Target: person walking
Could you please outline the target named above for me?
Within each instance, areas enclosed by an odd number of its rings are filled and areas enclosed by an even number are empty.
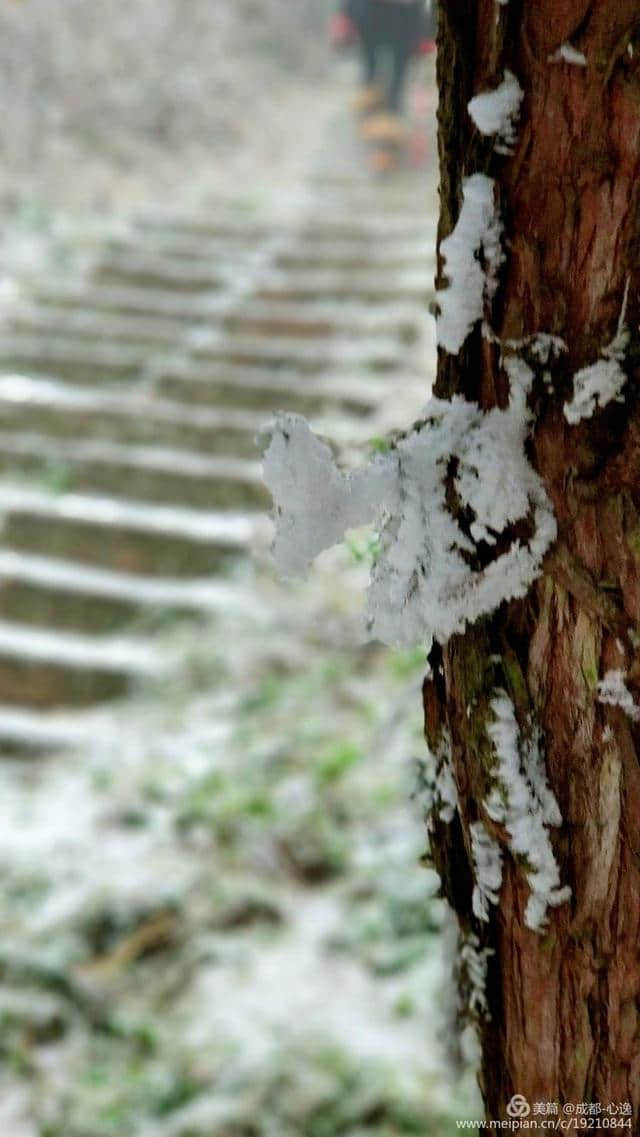
[[[363,119],[362,133],[366,141],[374,147],[372,158],[374,167],[386,167],[394,162],[392,155],[406,144],[409,132],[404,116],[404,102],[407,76],[411,58],[429,45],[433,50],[435,34],[435,0],[345,0],[342,9],[343,16],[357,32],[362,60],[362,82],[354,100],[354,109]]]
[[[363,88],[359,94],[358,109],[369,110],[372,105],[378,106],[385,98],[384,86],[378,84],[386,53],[391,57],[390,82],[386,93],[389,110],[400,111],[407,69],[411,56],[417,54],[429,54],[435,50],[437,15],[436,0],[343,0],[340,8],[330,21],[329,36],[333,47],[337,49],[349,48],[360,42],[363,65]]]
[[[358,30],[363,64],[364,104],[370,103],[374,105],[376,97],[383,100],[387,110],[396,115],[402,114],[405,83],[409,62],[418,47],[423,30],[424,0],[349,0],[349,13]],[[367,101],[367,91],[375,93]]]

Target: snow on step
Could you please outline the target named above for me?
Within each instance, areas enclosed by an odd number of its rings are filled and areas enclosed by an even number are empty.
[[[130,313],[169,318],[191,323],[206,319],[214,312],[219,301],[219,291],[201,292],[192,297],[169,289],[149,289],[141,285],[110,285],[93,282],[71,282],[49,278],[46,282],[36,282],[31,290],[41,303],[56,306],[74,307],[80,304],[96,310],[123,313]]]
[[[58,629],[38,629],[0,620],[0,658],[22,659],[37,663],[51,664],[60,667],[148,676],[165,674],[170,668],[166,655],[141,640],[119,636],[105,636],[95,637],[77,633],[63,632]]]
[[[0,363],[10,361],[14,366],[18,362],[28,364],[36,363],[47,368],[60,367],[91,372],[114,373],[121,376],[134,373],[142,367],[148,352],[148,348],[116,347],[98,343],[90,345],[75,337],[56,334],[50,336],[24,333],[20,334],[3,334],[0,344]]]
[[[323,241],[347,239],[353,241],[385,243],[394,246],[399,241],[410,241],[416,237],[416,220],[403,215],[402,211],[394,212],[381,212],[377,210],[359,209],[355,212],[340,210],[333,212],[321,209],[320,204],[317,209],[317,218],[303,223],[296,231],[296,236],[302,240],[314,239]]]
[[[0,376],[0,401],[15,404],[23,403],[69,411],[85,411],[95,413],[119,414],[124,418],[140,415],[148,416],[155,420],[213,429],[241,429],[249,431],[258,430],[264,421],[264,414],[237,408],[210,408],[194,409],[182,403],[164,399],[148,393],[141,395],[136,393],[107,391],[71,384],[49,377],[6,374]]]
[[[401,296],[405,293],[433,288],[433,270],[431,266],[386,268],[377,273],[365,265],[358,268],[343,269],[328,267],[302,269],[281,267],[272,270],[265,277],[265,283],[303,290],[315,289],[318,293],[342,295],[351,289],[355,295],[366,294],[370,289],[382,288],[391,295]]]
[[[268,417],[267,412],[233,407],[193,406],[148,393],[141,395],[135,393],[115,392],[72,384],[51,378],[0,374],[0,416],[3,402],[7,407],[35,407],[60,413],[62,424],[69,428],[64,433],[73,433],[73,413],[96,416],[96,430],[105,415],[121,418],[126,425],[137,419],[160,426],[164,424],[188,427],[203,432],[243,432],[254,437],[262,428]],[[361,421],[342,415],[334,418],[327,416],[313,416],[314,431],[340,441],[366,440],[371,432]],[[208,440],[205,436],[202,443],[208,445]]]
[[[217,457],[175,448],[156,446],[134,446],[98,439],[57,441],[40,434],[8,432],[0,430],[0,453],[31,457],[36,456],[40,459],[73,462],[92,462],[167,473],[193,478],[205,477],[257,485],[261,484],[261,463],[228,457]]]
[[[102,739],[107,738],[115,746],[118,742],[117,722],[114,728],[112,711],[101,707],[84,707],[70,711],[66,709],[34,709],[6,702],[0,702],[0,742],[13,745],[18,749],[38,752],[85,749],[97,738]],[[213,723],[209,722],[194,724],[191,731],[194,741],[210,749],[212,744],[221,744],[229,737],[233,726],[222,718]],[[223,707],[223,713],[229,713],[228,700]]]
[[[165,258],[175,258],[184,261],[215,263],[223,261],[227,263],[251,263],[256,257],[256,244],[240,232],[218,233],[210,236],[168,229],[151,229],[143,227],[110,241],[108,249],[119,254],[139,250]]]
[[[244,243],[251,243],[270,239],[276,234],[283,231],[281,225],[264,220],[257,221],[251,218],[234,216],[219,218],[213,209],[209,212],[185,212],[158,208],[136,215],[135,222],[138,229],[152,231],[164,230],[179,233],[195,233],[210,237],[229,239],[234,237]]]
[[[108,341],[132,341],[136,343],[171,345],[185,333],[185,322],[165,316],[141,316],[134,313],[114,315],[87,307],[75,307],[48,305],[36,306],[32,304],[15,307],[11,313],[10,324],[13,329],[30,333],[101,339]],[[198,320],[194,315],[193,324],[197,326]],[[207,317],[202,316],[200,322]]]
[[[350,206],[357,205],[364,214],[379,213],[382,208],[387,208],[392,212],[415,221],[416,227],[425,226],[425,217],[429,216],[425,208],[424,193],[416,193],[415,181],[410,185],[398,178],[387,184],[375,183],[370,178],[360,178],[347,173],[342,175],[324,171],[312,178],[311,184],[316,202],[331,204],[334,213],[347,202]]]
[[[60,711],[51,712],[32,710],[23,707],[0,703],[0,741],[24,748],[39,750],[59,750],[84,746],[93,735],[95,728],[93,716],[88,714],[82,715]]]
[[[345,237],[338,241],[323,241],[315,242],[308,237],[277,253],[275,260],[276,264],[284,267],[320,268],[324,267],[353,269],[369,267],[378,271],[401,266],[426,265],[433,269],[435,258],[433,242],[425,239],[394,243],[392,249],[380,248],[377,244],[363,248],[362,241],[352,241]]]
[[[112,278],[135,279],[144,280],[147,287],[153,287],[156,281],[182,290],[197,291],[201,289],[214,290],[222,288],[225,282],[225,272],[217,271],[212,266],[198,265],[188,258],[165,257],[143,252],[122,253],[106,251],[102,256],[96,270],[98,277],[103,279]]]
[[[368,241],[374,239],[394,244],[399,238],[408,241],[415,237],[416,219],[405,216],[400,210],[396,215],[373,209],[360,210],[355,216],[341,208],[332,211],[320,219],[311,221],[305,220],[293,231],[297,238],[325,240],[345,237],[354,240]],[[269,239],[279,232],[292,233],[289,225],[284,227],[276,220],[269,222],[237,217],[217,218],[214,212],[198,212],[186,213],[168,210],[155,210],[138,216],[136,220],[139,227],[145,229],[171,229],[177,232],[202,234],[206,236],[227,237],[234,234],[249,242]]]
[[[309,234],[296,239],[283,241],[281,250],[274,253],[277,263],[306,263],[312,261],[322,264],[339,265],[353,262],[362,266],[364,261],[384,268],[390,264],[433,264],[435,260],[433,240],[422,234],[419,228],[414,240],[396,241],[391,248],[381,248],[377,245],[364,245],[361,239],[352,239],[347,233],[335,240]],[[228,264],[250,263],[256,259],[255,247],[251,241],[242,241],[239,235],[220,235],[192,234],[182,231],[143,231],[111,244],[110,248],[121,254],[139,247],[142,236],[144,250],[165,258],[176,258],[198,264],[224,261]]]
[[[252,300],[243,305],[241,309],[227,313],[220,321],[225,328],[250,329],[253,335],[266,337],[271,334],[303,336],[308,339],[318,338],[324,340],[328,336],[338,333],[343,335],[381,337],[401,336],[410,328],[418,328],[426,322],[424,304],[410,301],[386,304],[382,310],[361,301],[336,303],[320,298],[314,306],[310,302],[298,303],[294,300]]]
[[[140,606],[179,608],[213,613],[238,608],[246,612],[258,608],[252,596],[243,589],[207,578],[156,578],[89,566],[36,554],[22,553],[0,549],[0,581],[12,581],[100,599],[126,601]]]
[[[227,363],[214,360],[210,363],[202,359],[185,361],[177,360],[166,365],[159,364],[157,378],[169,378],[185,382],[195,382],[211,388],[214,394],[217,385],[240,390],[244,389],[330,400],[343,404],[348,401],[370,407],[376,405],[380,398],[371,379],[358,376],[348,376],[329,375],[305,377],[302,382],[298,371],[282,369],[263,369],[235,363]]]
[[[398,356],[402,349],[395,339],[383,339],[359,340],[352,337],[326,337],[319,342],[310,342],[308,338],[291,336],[270,338],[228,334],[223,338],[194,347],[196,357],[248,362],[266,367],[287,364],[293,367],[320,370],[326,367],[365,365],[369,362],[373,367],[382,363],[390,367],[398,362]]]
[[[392,278],[389,273],[383,272],[377,274],[372,271],[353,273],[348,277],[341,273],[317,271],[285,273],[281,271],[267,274],[257,287],[257,294],[262,299],[294,300],[315,302],[319,299],[365,299],[372,303],[404,299],[419,300],[424,304],[434,293],[432,272],[403,273],[401,278]]]
[[[99,525],[195,541],[215,543],[225,547],[241,549],[249,546],[254,540],[267,537],[268,527],[264,516],[252,514],[216,513],[193,509],[110,498],[97,495],[66,493],[55,495],[27,487],[0,482],[0,514],[27,513],[45,518]]]
[[[388,387],[383,381],[388,372],[366,374],[359,370],[352,374],[342,374],[338,368],[320,375],[311,371],[305,374],[285,368],[262,369],[250,367],[244,364],[177,360],[160,367],[154,381],[163,395],[194,404],[208,406],[234,405],[262,409],[263,423],[276,410],[285,408],[313,417],[315,421],[333,419],[340,411],[351,420],[370,418],[389,397]],[[424,393],[424,378],[407,370],[392,372],[399,387],[405,383],[409,388],[420,382]],[[348,430],[341,430],[341,437],[355,435],[350,426]]]

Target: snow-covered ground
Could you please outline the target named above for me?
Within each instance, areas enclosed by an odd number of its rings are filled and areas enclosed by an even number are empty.
[[[95,713],[92,745],[37,761],[6,760],[0,767],[2,933],[0,1006],[5,1063],[0,1092],[0,1128],[14,1137],[99,1137],[122,1133],[206,1137],[217,1134],[445,1133],[474,1106],[471,1084],[455,1082],[437,1037],[446,1022],[446,968],[438,933],[443,917],[433,878],[418,862],[424,847],[423,826],[411,809],[412,759],[421,753],[420,684],[423,662],[419,652],[399,655],[362,642],[359,620],[366,552],[359,546],[327,553],[307,584],[284,588],[261,570],[248,570],[240,585],[251,589],[259,609],[230,611],[209,628],[169,633],[191,643],[190,668],[181,685],[149,688],[128,704]]]

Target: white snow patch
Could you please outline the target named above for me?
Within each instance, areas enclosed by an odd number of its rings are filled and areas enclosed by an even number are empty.
[[[451,284],[437,294],[441,312],[437,322],[438,344],[453,354],[457,354],[474,326],[483,316],[485,305],[493,299],[497,285],[497,272],[504,259],[501,243],[502,227],[495,201],[495,182],[482,173],[476,173],[463,182],[463,204],[455,227],[451,234],[441,242],[440,248],[445,264],[445,272]]]
[[[489,921],[489,905],[498,905],[502,879],[502,850],[499,844],[491,837],[482,821],[478,821],[470,824],[471,849],[475,882],[472,897],[472,906],[475,916],[484,923]]]
[[[417,767],[417,783],[414,796],[420,804],[428,832],[432,831],[435,817],[448,824],[452,822],[458,808],[458,796],[452,768],[452,751],[450,731],[445,727],[440,737],[435,752],[426,747],[426,756],[419,761]]]
[[[473,933],[460,933],[459,962],[460,982],[468,991],[467,1009],[470,1015],[490,1022],[491,1017],[487,999],[486,990],[489,958],[495,954],[492,948],[482,947],[479,938]]]
[[[575,66],[586,67],[587,63],[586,56],[566,41],[552,54],[548,58],[550,62],[563,62]]]
[[[559,827],[562,822],[559,807],[547,781],[540,745],[540,734],[530,725],[529,735],[521,735],[512,702],[505,692],[499,690],[491,703],[494,721],[487,727],[498,761],[495,783],[485,804],[488,815],[509,830],[509,849],[515,857],[524,859],[531,892],[525,912],[525,924],[534,931],[543,931],[546,924],[548,908],[559,906],[569,899],[571,892],[569,886],[561,887],[559,871],[548,833],[548,827]]]
[[[627,688],[625,671],[620,670],[609,670],[598,684],[598,699],[601,703],[620,707],[634,723],[640,721],[640,708],[635,702],[631,693]]]
[[[500,153],[510,154],[516,141],[516,126],[520,111],[520,107],[524,94],[515,75],[509,70],[505,70],[503,81],[492,91],[483,92],[473,97],[468,104],[468,111],[475,125],[482,134],[496,137],[495,149]]]
[[[624,402],[621,392],[627,380],[627,376],[616,359],[603,359],[578,371],[574,376],[574,392],[573,399],[565,404],[564,413],[568,422],[574,425],[584,418],[591,417],[597,406],[602,408],[612,401]]]
[[[579,370],[574,376],[574,394],[572,400],[564,404],[564,412],[566,420],[573,425],[584,418],[592,417],[597,406],[601,409],[613,400],[620,402],[625,401],[621,393],[627,381],[627,376],[621,365],[629,343],[630,336],[626,321],[626,314],[630,277],[626,282],[622,306],[616,333],[612,340],[601,352],[602,358],[595,363]]]
[[[552,359],[556,359],[568,351],[568,346],[562,337],[544,332],[536,332],[520,340],[508,340],[503,342],[503,347],[515,352],[525,348],[536,361],[544,365],[549,363]]]
[[[303,576],[311,562],[321,551],[340,542],[346,531],[366,525],[375,518],[377,502],[393,501],[397,493],[396,463],[376,459],[367,467],[345,475],[339,471],[328,446],[316,437],[302,416],[280,415],[275,423],[266,429],[271,432],[271,440],[264,457],[263,476],[276,504],[277,533],[273,552],[280,572],[285,576]]]
[[[433,399],[427,407],[427,416],[387,454],[378,456],[368,466],[344,475],[337,469],[329,449],[314,436],[303,418],[281,414],[270,428],[272,437],[264,459],[264,478],[276,505],[275,559],[283,574],[301,574],[320,551],[339,541],[345,529],[376,521],[381,525],[379,555],[370,575],[368,629],[374,637],[393,645],[429,644],[434,638],[442,642],[506,600],[524,595],[541,569],[542,559],[556,536],[555,517],[541,481],[528,462],[524,448],[529,422],[526,400],[533,372],[522,361],[514,359],[504,362],[512,385],[509,408],[485,411],[457,396],[450,401]],[[473,565],[481,541],[485,552],[517,522],[528,519],[533,530],[528,541],[513,538],[506,550],[480,568]],[[463,515],[473,514],[469,533],[450,510],[447,498],[452,479]]]

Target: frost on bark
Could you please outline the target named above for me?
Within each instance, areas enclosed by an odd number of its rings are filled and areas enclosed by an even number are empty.
[[[481,173],[494,180],[505,253],[491,293],[483,298],[484,313],[457,350],[441,346],[435,395],[443,400],[461,396],[487,410],[507,407],[510,388],[505,359],[515,356],[531,369],[529,458],[553,505],[559,534],[526,598],[510,600],[431,651],[431,676],[424,687],[425,733],[432,755],[450,747],[458,809],[453,817],[435,803],[430,822],[431,854],[459,920],[461,943],[473,943],[487,967],[486,1010],[475,1014],[482,1048],[481,1081],[488,1117],[505,1118],[507,1103],[516,1092],[533,1102],[631,1103],[636,1128],[640,1117],[640,725],[635,705],[640,705],[640,303],[640,6],[637,0],[507,0],[441,0],[438,65],[441,190],[440,241],[452,235],[464,203],[463,181]],[[515,816],[499,798],[499,707],[507,726],[524,739],[518,762],[532,765],[539,871],[514,840]],[[484,132],[500,106],[470,100],[505,87],[505,78],[523,91],[522,101],[510,100],[520,118]],[[474,851],[485,859],[485,892],[477,889]],[[547,873],[549,887],[537,909],[533,885]],[[440,286],[451,281],[441,256]]]

